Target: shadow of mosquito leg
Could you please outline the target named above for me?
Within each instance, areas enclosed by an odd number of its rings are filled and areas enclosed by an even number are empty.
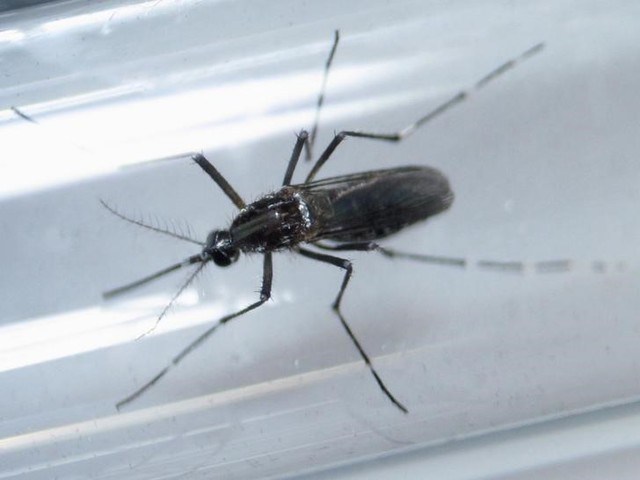
[[[19,117],[28,122],[39,125],[39,123],[34,119],[25,113],[21,111],[18,107],[12,106],[9,108]]]
[[[120,401],[116,404],[116,408],[119,410],[139,397],[154,385],[173,368],[179,364],[183,359],[199,346],[221,326],[236,318],[241,316],[257,308],[266,302],[270,298],[271,294],[273,272],[272,263],[272,257],[271,253],[265,253],[264,257],[262,286],[260,293],[260,299],[241,310],[223,317],[214,325],[208,329],[192,342],[177,355],[172,359],[171,363],[159,372],[156,376],[130,395]]]
[[[373,366],[369,357],[357,339],[341,312],[340,308],[341,300],[347,285],[351,277],[353,269],[351,262],[345,259],[315,252],[301,248],[297,252],[308,258],[336,266],[345,270],[345,274],[338,294],[332,306],[333,309],[339,318],[342,325],[363,359],[382,391],[396,407],[404,413],[408,413],[408,409],[394,397],[386,386]]]
[[[306,144],[306,157],[307,161],[311,160],[313,156],[313,148],[317,134],[321,110],[324,102],[325,95],[329,73],[337,48],[340,39],[339,30],[335,30],[334,35],[334,41],[325,65],[321,87],[316,106],[314,121],[309,140]]]
[[[341,131],[334,138],[318,159],[309,173],[305,182],[310,182],[316,175],[340,143],[347,137],[355,137],[392,142],[399,142],[408,137],[419,128],[433,120],[470,97],[474,93],[481,89],[506,72],[525,60],[538,53],[544,48],[544,44],[540,43],[530,48],[518,56],[507,61],[484,76],[468,88],[459,92],[448,100],[444,102],[428,113],[399,131],[390,133],[372,133],[357,131]]]

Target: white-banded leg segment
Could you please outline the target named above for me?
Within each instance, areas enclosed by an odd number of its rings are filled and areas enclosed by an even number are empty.
[[[463,268],[474,268],[491,271],[522,274],[527,273],[548,274],[569,272],[580,268],[589,270],[594,273],[603,273],[609,271],[622,271],[626,268],[624,262],[609,262],[598,260],[581,262],[576,260],[566,259],[554,259],[537,261],[472,259],[460,257],[419,254],[401,251],[384,247],[374,242],[354,242],[339,244],[327,244],[318,242],[313,245],[320,249],[332,251],[376,251],[387,257],[411,260],[429,264],[449,266]]]
[[[321,110],[324,102],[329,73],[337,48],[340,38],[339,30],[335,30],[334,35],[334,40],[329,55],[325,64],[320,92],[317,100],[313,126],[309,140],[306,144],[306,158],[309,162],[313,156],[313,148],[318,130]]]
[[[311,181],[330,157],[339,144],[347,137],[357,137],[392,142],[399,142],[408,137],[419,128],[435,119],[470,97],[474,93],[527,59],[540,52],[545,47],[542,42],[528,49],[516,57],[510,59],[481,78],[468,88],[460,91],[452,97],[412,123],[395,132],[387,133],[375,133],[356,131],[342,131],[338,133],[316,162],[307,177],[306,182]]]

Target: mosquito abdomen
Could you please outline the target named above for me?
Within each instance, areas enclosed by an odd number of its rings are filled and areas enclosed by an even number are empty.
[[[316,221],[317,231],[315,239],[324,238],[341,242],[370,241],[386,237],[408,226],[443,212],[451,206],[454,196],[447,178],[439,171],[430,167],[403,167],[399,168],[367,172],[359,177],[338,177],[322,181],[322,187],[312,189],[305,193],[310,205],[320,205],[313,210]]]

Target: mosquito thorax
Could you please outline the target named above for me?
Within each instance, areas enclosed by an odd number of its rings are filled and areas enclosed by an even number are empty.
[[[206,243],[202,253],[203,261],[211,260],[217,265],[223,267],[228,266],[237,261],[239,257],[239,251],[233,244],[229,231],[225,230],[213,230],[207,237]]]

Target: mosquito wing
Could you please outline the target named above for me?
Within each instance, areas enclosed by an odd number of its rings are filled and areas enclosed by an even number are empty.
[[[399,168],[371,171],[319,180],[305,184],[297,185],[310,209],[316,227],[313,236],[307,240],[311,242],[324,239],[342,242],[370,241],[386,237],[412,224],[426,219],[448,209],[452,203],[454,196],[446,177],[436,169],[429,167],[410,166]]]

